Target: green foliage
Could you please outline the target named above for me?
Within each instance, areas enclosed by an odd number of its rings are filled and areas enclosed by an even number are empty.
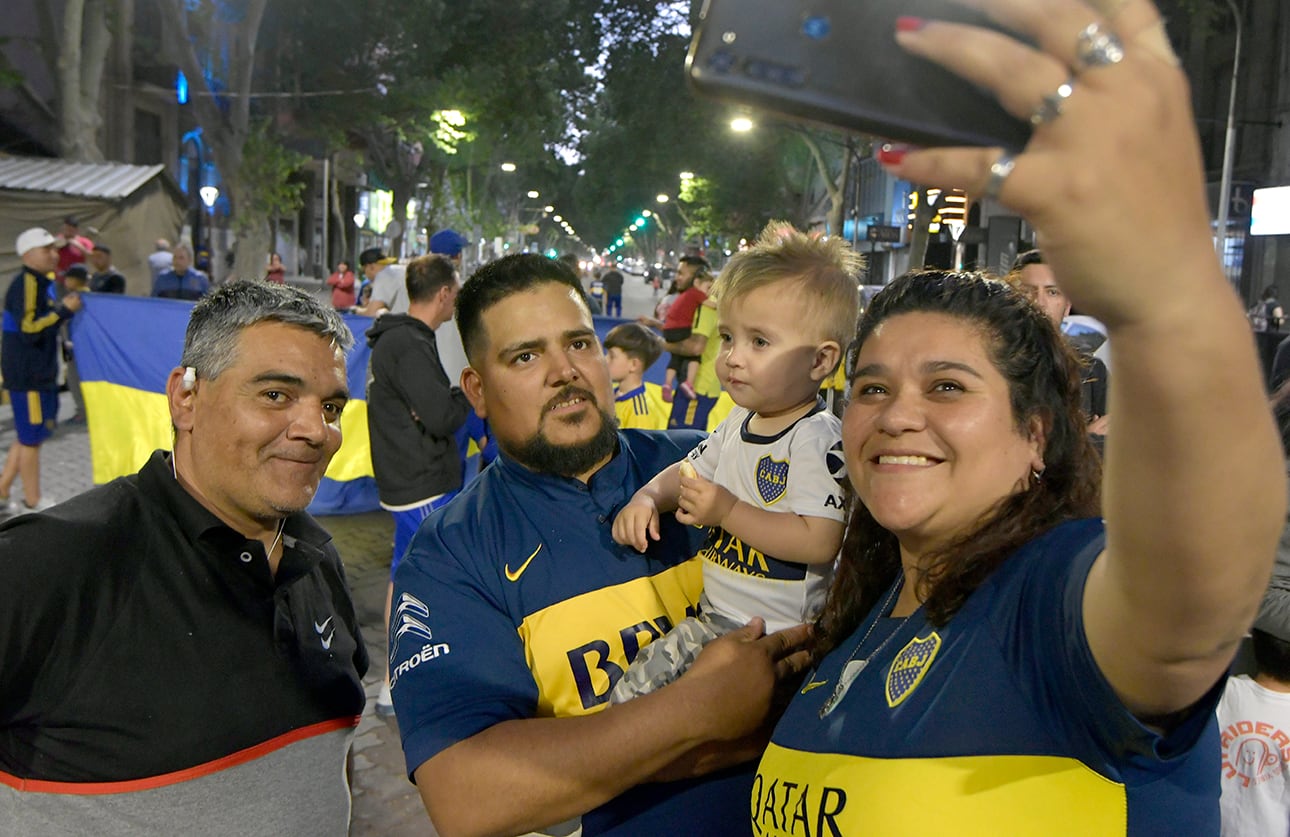
[[[239,231],[264,222],[267,218],[289,215],[299,210],[303,203],[304,183],[291,181],[291,177],[308,160],[306,156],[285,148],[271,135],[269,123],[263,121],[254,125],[243,146],[242,161],[238,179],[243,190],[235,219]]]

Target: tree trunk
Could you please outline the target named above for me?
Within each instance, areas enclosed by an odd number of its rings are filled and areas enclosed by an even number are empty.
[[[260,214],[248,210],[255,204],[251,194],[256,185],[247,182],[239,173],[233,176],[225,176],[225,184],[229,191],[232,205],[243,208],[233,216],[233,225],[236,236],[235,259],[230,279],[260,279],[264,277],[268,254],[272,246],[268,220]],[[240,160],[237,167],[221,158],[219,164],[222,172],[238,171]]]
[[[66,0],[57,63],[57,73],[59,93],[59,151],[63,158],[80,162],[97,162],[104,158],[96,140],[99,117],[97,106],[98,92],[106,51],[107,33],[100,4],[95,15],[94,7],[100,0]],[[93,30],[96,22],[102,30],[92,44],[97,54],[82,46],[87,30]],[[92,95],[94,106],[92,110],[86,107],[86,83],[96,85]],[[97,60],[97,67],[90,66]]]
[[[358,266],[353,263],[354,256],[350,252],[347,232],[350,221],[344,217],[340,195],[340,183],[338,178],[334,178],[330,187],[331,203],[331,208],[335,221],[335,228],[338,232],[339,254],[338,258],[332,258],[332,254],[324,254],[328,261],[327,267],[329,271],[341,258],[350,263],[350,267],[357,272]]]
[[[407,215],[407,204],[414,191],[415,183],[400,176],[392,185],[393,189],[393,221],[397,222],[399,234],[390,238],[387,255],[393,257],[401,257],[404,237],[414,231],[409,229],[410,224]],[[411,242],[416,243],[415,234]]]

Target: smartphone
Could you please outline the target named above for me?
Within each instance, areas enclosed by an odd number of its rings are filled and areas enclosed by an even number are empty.
[[[907,53],[894,42],[896,18],[905,15],[967,23],[999,29],[978,12],[944,0],[705,0],[686,60],[686,72],[693,89],[706,96],[763,109],[788,118],[925,146],[963,145],[996,146],[1019,152],[1030,138],[1031,126],[1005,112],[991,95],[937,65]]]

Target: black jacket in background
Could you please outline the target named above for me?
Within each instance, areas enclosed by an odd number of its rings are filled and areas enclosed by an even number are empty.
[[[381,503],[387,506],[413,505],[462,486],[462,464],[454,434],[464,423],[470,407],[463,393],[451,384],[439,358],[434,332],[424,323],[407,314],[383,314],[366,333],[371,355],[367,385],[368,425],[374,471]]]

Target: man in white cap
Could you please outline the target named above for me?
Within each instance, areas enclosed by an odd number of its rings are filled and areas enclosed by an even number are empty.
[[[17,439],[10,449],[0,477],[0,510],[21,512],[42,510],[54,502],[41,494],[39,474],[39,448],[55,427],[58,404],[57,357],[59,326],[82,307],[79,295],[71,292],[58,301],[55,296],[54,271],[58,264],[59,252],[54,236],[42,228],[30,228],[18,236],[15,248],[24,266],[12,280],[5,295],[0,353],[0,375],[11,399]],[[10,489],[16,479],[22,480],[24,500],[10,499]]]

